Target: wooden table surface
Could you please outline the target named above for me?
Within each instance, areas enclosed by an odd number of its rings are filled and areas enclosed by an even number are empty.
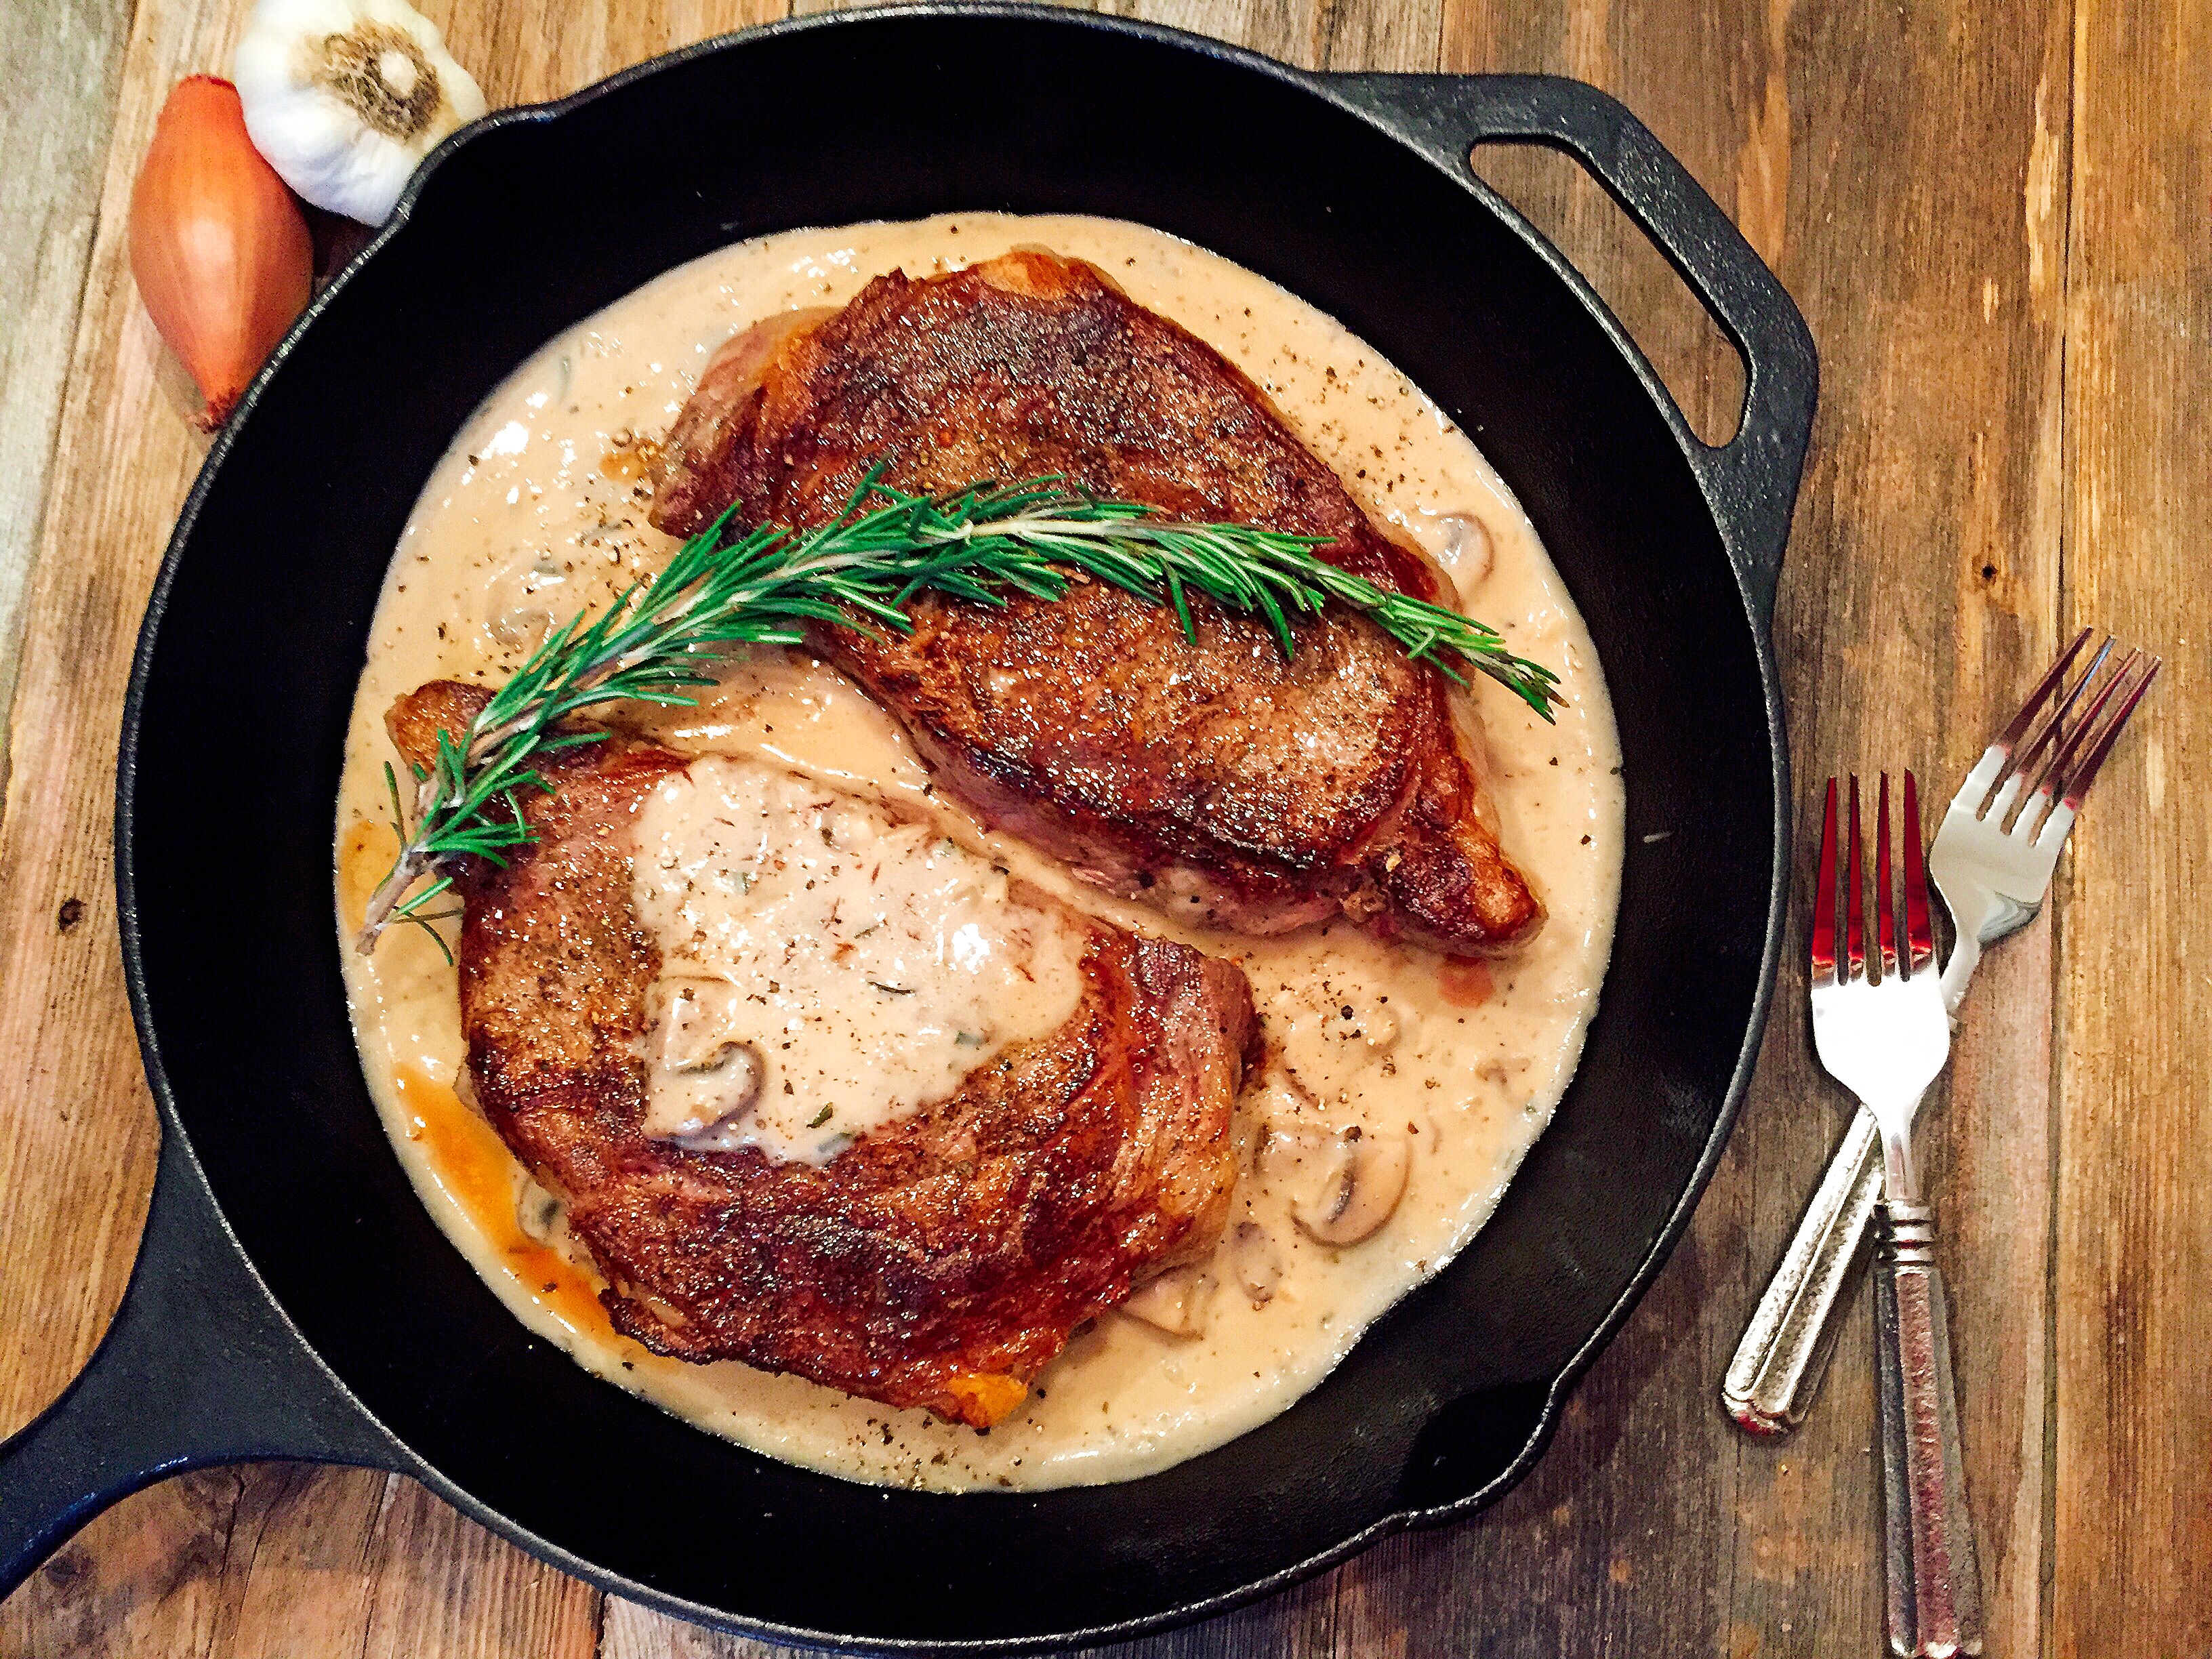
[[[2184,929],[2212,872],[2212,701],[2205,696],[2212,512],[2212,3],[2179,0],[1137,0],[1135,11],[1327,68],[1557,70],[1626,99],[1737,221],[1803,307],[1823,358],[1823,399],[1776,619],[1798,777],[1886,764],[1955,780],[2062,636],[2094,621],[2162,651],[2170,670],[2100,783],[2041,920],[1984,963],[1925,1146],[1945,1212],[1968,1468],[1998,1655],[2203,1655],[2212,1643],[2212,971]],[[0,17],[0,678],[11,711],[0,862],[0,1431],[34,1416],[87,1358],[119,1297],[145,1208],[157,1137],[121,988],[108,844],[117,722],[131,647],[172,519],[204,451],[126,272],[124,205],[160,102],[179,75],[224,69],[247,0],[9,0]],[[1122,1652],[1131,1655],[1838,1655],[1877,1651],[1881,1598],[1868,1315],[1853,1311],[1826,1398],[1794,1439],[1752,1444],[1723,1422],[1714,1388],[1746,1310],[1845,1119],[1810,1063],[1801,974],[1790,970],[1736,1135],[1686,1238],[1636,1315],[1576,1394],[1557,1443],[1529,1480],[1479,1522],[1394,1540],[1279,1600]],[[95,1522],[0,1610],[0,1650],[10,1655],[652,1656],[771,1653],[608,1599],[513,1549],[401,1478],[273,1464],[204,1473],[155,1486]],[[495,105],[560,94],[660,50],[781,13],[772,0],[436,0],[428,7]],[[1513,153],[1482,163],[1611,298],[1704,430],[1728,429],[1741,371],[1659,259],[1564,160]],[[226,790],[223,754],[210,745],[210,799]]]

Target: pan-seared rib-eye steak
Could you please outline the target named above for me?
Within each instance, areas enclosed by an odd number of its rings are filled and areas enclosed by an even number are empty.
[[[1199,639],[1187,641],[1172,611],[1091,582],[1055,603],[1016,599],[1000,611],[927,596],[914,606],[915,632],[879,641],[823,628],[816,644],[901,720],[931,765],[988,821],[1045,847],[1107,888],[1242,932],[1279,932],[1346,911],[1377,931],[1458,953],[1492,951],[1520,941],[1541,919],[1539,903],[1480,815],[1482,789],[1440,675],[1413,663],[1364,620],[1338,613],[1298,625],[1295,658],[1285,663],[1264,626],[1198,603]],[[732,503],[743,522],[815,526],[838,514],[872,465],[890,483],[920,491],[1052,474],[1185,518],[1232,520],[1334,538],[1323,556],[1384,586],[1435,599],[1441,579],[1415,551],[1382,532],[1243,374],[1183,329],[1132,301],[1092,266],[1043,252],[1016,252],[948,276],[878,277],[840,313],[780,317],[733,338],[710,365],[665,444],[653,520],[666,532],[693,534]]]
[[[503,869],[478,860],[459,872],[465,907],[458,957],[469,1068],[478,1103],[505,1141],[541,1179],[568,1197],[570,1223],[611,1284],[603,1298],[617,1328],[656,1351],[701,1361],[731,1357],[898,1406],[918,1406],[980,1428],[1004,1417],[1079,1323],[1118,1304],[1135,1284],[1210,1249],[1223,1226],[1237,1170],[1230,1118],[1256,1030],[1248,982],[1235,966],[1087,920],[1076,1011],[1055,1033],[987,1060],[947,1097],[863,1136],[823,1164],[772,1162],[758,1150],[693,1151],[643,1133],[646,1000],[661,962],[633,906],[630,846],[635,814],[653,787],[688,761],[658,746],[614,740],[557,757],[544,768],[554,793],[528,796],[525,811],[538,836]],[[428,764],[440,729],[459,732],[483,702],[483,690],[441,681],[399,700],[386,721],[402,756]]]

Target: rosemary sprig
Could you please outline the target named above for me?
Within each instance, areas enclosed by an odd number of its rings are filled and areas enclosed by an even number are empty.
[[[366,952],[392,921],[428,922],[423,907],[452,887],[452,864],[471,855],[503,865],[507,851],[532,839],[518,801],[523,790],[550,787],[535,764],[543,757],[606,737],[562,723],[591,708],[621,700],[688,705],[689,689],[712,683],[715,650],[731,643],[801,643],[806,623],[909,629],[903,607],[923,590],[997,605],[1013,592],[1049,600],[1066,593],[1073,571],[1171,605],[1194,638],[1190,592],[1268,623],[1286,658],[1294,651],[1291,622],[1338,603],[1369,617],[1413,657],[1460,681],[1462,668],[1497,679],[1547,719],[1559,697],[1552,670],[1510,653],[1497,631],[1445,607],[1384,590],[1315,556],[1326,540],[1237,525],[1166,521],[1141,504],[1095,498],[1051,478],[922,497],[887,487],[871,474],[836,521],[805,532],[769,526],[730,538],[728,514],[686,544],[658,577],[634,585],[595,619],[580,615],[553,631],[479,712],[463,740],[441,731],[434,763],[416,769],[413,828],[408,828],[397,777],[386,770],[403,848],[368,905],[357,944]]]

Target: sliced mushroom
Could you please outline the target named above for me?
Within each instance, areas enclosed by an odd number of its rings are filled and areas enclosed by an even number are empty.
[[[1495,556],[1494,541],[1485,522],[1472,514],[1450,514],[1443,519],[1443,561],[1452,572],[1462,595],[1468,594],[1492,574]]]
[[[715,1085],[714,1095],[698,1103],[696,1114],[660,1137],[694,1151],[732,1151],[743,1145],[742,1125],[761,1095],[764,1067],[758,1050],[745,1042],[722,1045],[714,1063],[696,1069],[700,1076]]]
[[[1225,1252],[1232,1276],[1255,1307],[1262,1306],[1272,1299],[1281,1273],[1280,1258],[1271,1233],[1259,1223],[1247,1221],[1239,1224],[1231,1231]]]
[[[741,1121],[760,1097],[765,1078],[765,1061],[757,1047],[732,1035],[731,1025],[738,998],[737,988],[719,980],[675,980],[654,987],[659,1007],[650,1035],[655,1072],[646,1127],[647,1135],[698,1151],[732,1150],[742,1144]]]
[[[1194,1338],[1201,1333],[1215,1283],[1212,1276],[1195,1265],[1169,1270],[1135,1290],[1121,1305],[1121,1311],[1169,1334]]]
[[[680,1122],[651,1131],[652,1138],[665,1140],[696,1152],[735,1151],[744,1144],[744,1122],[761,1094],[763,1067],[757,1051],[746,1044],[732,1044],[724,1048],[725,1059],[708,1073],[720,1087],[714,1095],[702,1101],[694,1097],[695,1110]]]
[[[1255,1126],[1251,1139],[1251,1168],[1265,1181],[1277,1183],[1287,1178],[1303,1158],[1318,1149],[1329,1131],[1306,1115],[1319,1108],[1315,1097],[1293,1073],[1273,1067],[1251,1085],[1240,1103],[1239,1118]]]
[[[487,626],[498,646],[516,648],[537,644],[553,625],[562,589],[569,579],[561,566],[542,552],[525,550],[502,568],[487,585]]]
[[[1279,1188],[1294,1182],[1309,1161],[1321,1153],[1331,1133],[1321,1125],[1285,1121],[1279,1118],[1272,1118],[1263,1122],[1254,1150],[1253,1168],[1263,1184]]]
[[[747,1049],[757,1066],[758,1053],[729,1034],[726,1021],[735,999],[735,988],[722,981],[687,980],[670,982],[658,1022],[660,1045],[659,1065],[673,1073],[696,1073],[714,1071],[731,1062],[735,1050]]]
[[[1358,1026],[1363,1041],[1369,1048],[1378,1051],[1386,1051],[1395,1044],[1401,1034],[1401,1024],[1399,1015],[1387,1006],[1378,1004],[1359,1020]]]
[[[1394,1213],[1406,1188],[1410,1161],[1407,1141],[1401,1134],[1366,1132],[1355,1126],[1332,1138],[1327,1174],[1310,1198],[1293,1204],[1292,1215],[1301,1229],[1317,1242],[1334,1246],[1354,1244],[1373,1235]]]
[[[532,1178],[524,1177],[517,1198],[517,1220],[523,1235],[541,1244],[553,1244],[565,1210],[565,1201]]]
[[[1249,1085],[1245,1097],[1259,1116],[1269,1119],[1297,1115],[1316,1107],[1316,1097],[1300,1079],[1287,1067],[1273,1065],[1264,1071]],[[1277,994],[1277,1006],[1286,1009],[1293,1006],[1287,991]]]

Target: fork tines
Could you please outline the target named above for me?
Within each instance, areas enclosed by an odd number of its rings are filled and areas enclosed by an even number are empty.
[[[2161,666],[2161,659],[2131,647],[2104,674],[2118,643],[2109,633],[2069,687],[2067,677],[2096,630],[2085,627],[2063,652],[1975,769],[1982,791],[2002,780],[1989,811],[2000,823],[2026,793],[2033,796],[2023,811],[2015,833],[2028,835],[2056,802],[2078,809],[2115,740]]]
[[[1889,774],[1881,775],[1875,859],[1876,944],[1883,979],[1916,975],[1932,963],[1934,945],[1916,778],[1910,769],[1904,774],[1902,827],[1904,878],[1901,894],[1893,878]],[[1867,973],[1864,902],[1865,871],[1857,776],[1850,777],[1847,853],[1843,870],[1845,948],[1839,969],[1836,944],[1838,832],[1837,780],[1830,778],[1826,789],[1809,951],[1813,983],[1850,982],[1863,979]],[[1899,899],[1902,902],[1904,951],[1899,950]]]
[[[1809,946],[1812,981],[1817,985],[1833,980],[1836,974],[1835,930],[1837,878],[1837,781],[1832,776],[1827,781]]]

